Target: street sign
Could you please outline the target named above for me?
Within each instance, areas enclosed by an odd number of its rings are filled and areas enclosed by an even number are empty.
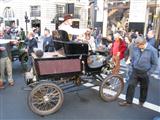
[[[130,7],[129,18],[129,22],[145,22],[146,15],[147,5],[147,0],[130,0]]]

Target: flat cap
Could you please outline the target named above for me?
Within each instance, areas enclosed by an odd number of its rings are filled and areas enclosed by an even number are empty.
[[[137,36],[136,40],[135,38],[134,41],[137,45],[137,43],[142,43],[146,42],[146,39],[142,36]]]

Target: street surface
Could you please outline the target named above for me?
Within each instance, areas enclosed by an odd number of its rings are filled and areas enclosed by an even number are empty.
[[[136,103],[129,107],[121,107],[118,105],[118,101],[125,98],[125,96],[126,88],[127,84],[125,84],[125,88],[123,92],[120,96],[119,99],[113,102],[105,102],[99,97],[98,90],[97,88],[89,89],[81,91],[78,91],[78,95],[76,92],[72,93],[68,93],[64,95],[64,102],[60,110],[56,113],[52,115],[41,117],[31,112],[27,104],[27,96],[29,92],[30,91],[24,91],[23,88],[25,85],[23,74],[22,70],[18,61],[17,61],[13,63],[13,76],[16,82],[14,87],[9,87],[9,86],[5,89],[4,90],[0,90],[0,120],[153,120],[154,117],[159,116],[160,116],[160,78],[158,78],[158,73],[153,74],[150,81],[148,97],[147,101],[144,105],[144,107],[142,107],[138,106],[139,87],[137,87],[135,95],[134,103]],[[121,72],[125,77],[125,71],[126,69],[122,62]]]

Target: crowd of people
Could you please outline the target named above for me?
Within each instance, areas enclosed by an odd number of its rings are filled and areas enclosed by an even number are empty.
[[[149,77],[154,71],[158,65],[158,54],[155,48],[155,41],[156,43],[154,32],[153,30],[148,31],[147,35],[145,37],[136,31],[126,32],[123,30],[117,30],[114,34],[109,35],[105,38],[102,38],[101,31],[97,32],[97,28],[95,29],[90,28],[84,29],[72,28],[72,16],[67,14],[64,18],[64,22],[59,26],[58,30],[50,31],[49,29],[45,28],[44,32],[44,36],[37,40],[37,38],[34,31],[29,32],[26,37],[24,33],[22,28],[20,34],[22,40],[25,40],[25,45],[26,45],[25,49],[29,56],[28,64],[29,66],[27,70],[29,71],[32,66],[31,57],[31,53],[34,52],[34,48],[41,48],[45,52],[53,52],[61,49],[61,46],[55,46],[53,40],[71,41],[89,43],[89,49],[94,51],[99,50],[105,50],[107,49],[112,56],[112,60],[115,65],[114,70],[113,68],[112,74],[119,74],[120,68],[120,63],[123,58],[126,62],[127,68],[126,80],[128,81],[128,86],[126,94],[126,101],[121,101],[118,103],[122,106],[126,106],[131,105],[133,100],[135,88],[139,82],[140,84],[140,96],[139,101],[140,105],[143,105],[147,98],[147,95],[149,83]],[[12,77],[12,66],[11,61],[9,57],[9,51],[6,51],[8,47],[4,46],[0,46],[0,71],[1,69],[0,78],[0,88],[4,88],[5,78],[4,74],[6,69],[8,77],[9,84],[14,85],[14,81]],[[14,23],[12,29],[6,29],[6,31],[0,31],[0,39],[15,39],[17,32]]]

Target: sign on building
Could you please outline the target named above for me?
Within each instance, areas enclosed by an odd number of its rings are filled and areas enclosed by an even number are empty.
[[[131,30],[140,31],[138,32],[143,33],[144,29],[145,22],[146,16],[147,4],[147,0],[130,0],[130,5],[129,20],[129,31]]]
[[[103,18],[104,6],[104,2],[103,1],[105,0],[97,0],[97,4],[96,8],[97,12],[96,18],[96,22],[103,22]]]

